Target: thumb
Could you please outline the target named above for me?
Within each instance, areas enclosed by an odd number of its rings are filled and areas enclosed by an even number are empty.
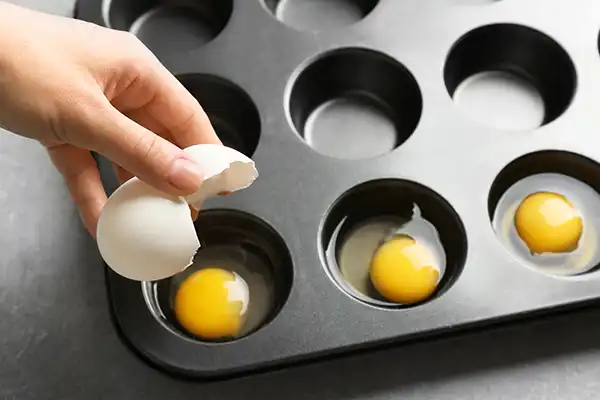
[[[160,190],[169,194],[181,196],[191,194],[198,189],[203,179],[203,172],[198,164],[182,149],[130,119],[109,104],[94,112],[85,120],[86,140],[89,149],[103,155],[132,173],[140,179]]]

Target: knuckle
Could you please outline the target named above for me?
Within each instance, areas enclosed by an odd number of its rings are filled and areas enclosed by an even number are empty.
[[[52,143],[68,143],[72,142],[69,134],[69,130],[65,127],[64,118],[59,111],[51,114],[47,117],[51,135],[52,135]]]
[[[116,39],[120,41],[125,44],[125,45],[134,47],[139,46],[142,44],[138,37],[136,35],[129,31],[117,30],[119,31],[114,31],[116,36]]]
[[[151,72],[154,68],[153,64],[148,56],[144,52],[136,53],[135,51],[131,51],[124,54],[121,60],[121,65],[122,69],[127,76],[143,76]]]
[[[139,137],[134,146],[134,152],[137,156],[139,163],[145,166],[149,166],[153,164],[157,157],[160,152],[160,145],[158,136],[150,134],[151,135],[144,135]]]
[[[122,62],[126,64],[135,64],[145,59],[148,59],[148,54],[149,50],[136,35],[128,31],[115,31],[115,36],[114,40],[120,51]]]
[[[147,59],[152,54],[143,42],[135,35],[133,33],[127,32],[127,36],[124,40],[129,51],[132,55],[134,59]]]
[[[145,147],[144,155],[143,156],[145,160],[151,160],[153,159],[153,155],[157,152],[159,146],[158,145],[158,137],[155,135],[149,135],[149,138]]]
[[[176,124],[173,128],[174,133],[187,131],[194,123],[199,117],[202,118],[202,117],[203,116],[198,114],[203,114],[205,113],[200,113],[196,110],[195,109],[189,113],[186,117],[179,121],[178,120]]]
[[[89,126],[101,108],[99,102],[92,98],[87,97],[74,91],[70,91],[63,94],[60,100],[57,101],[53,110],[48,116],[48,124],[54,136],[62,142],[73,144],[79,146],[89,146],[89,142],[93,139],[94,130]]]

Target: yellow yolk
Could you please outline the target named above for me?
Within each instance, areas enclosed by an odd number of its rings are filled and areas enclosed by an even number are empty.
[[[235,336],[240,332],[244,319],[245,310],[247,306],[248,288],[242,278],[235,274],[226,270],[218,268],[206,268],[191,275],[180,285],[175,297],[174,304],[175,316],[184,329],[199,337],[207,339],[217,339]]]
[[[517,233],[532,253],[562,253],[572,251],[576,249],[583,230],[583,222],[574,206],[563,196],[555,193],[545,192],[539,192],[527,196],[520,205],[515,214],[515,226]]]
[[[439,271],[429,249],[407,236],[398,236],[386,242],[379,247],[372,258],[370,270],[370,278],[375,288],[383,297],[392,302],[406,304],[415,303],[426,299],[435,291],[438,281]]]

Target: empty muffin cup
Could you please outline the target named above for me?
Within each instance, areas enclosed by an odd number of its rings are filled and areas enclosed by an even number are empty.
[[[389,179],[368,182],[355,187],[343,195],[333,206],[325,218],[321,234],[322,251],[329,275],[340,288],[354,298],[371,305],[392,308],[400,308],[418,305],[438,296],[450,287],[460,274],[466,257],[467,240],[462,222],[451,206],[440,195],[421,185],[410,181]]]
[[[233,0],[205,0],[201,1],[191,0],[111,0],[108,4],[105,15],[106,23],[110,28],[132,32],[152,51],[159,54],[190,50],[200,47],[214,39],[226,26],[232,13],[233,5]]]
[[[403,143],[415,130],[421,117],[422,107],[422,99],[420,90],[416,81],[410,72],[400,63],[387,55],[371,50],[356,48],[345,48],[326,53],[309,62],[292,83],[288,99],[289,117],[297,133],[314,149],[321,154],[336,158],[347,159],[358,159],[371,158],[388,153]]]
[[[202,246],[196,255],[192,266],[171,278],[154,282],[143,282],[143,290],[147,305],[154,316],[163,326],[171,331],[202,342],[227,342],[241,338],[255,332],[275,317],[287,299],[292,284],[293,270],[291,257],[283,241],[276,231],[258,218],[238,211],[210,210],[201,213],[196,223],[198,233]]]
[[[213,75],[203,74],[178,75],[179,80],[198,101],[209,118],[216,133],[225,146],[231,147],[251,158],[259,143],[261,131],[261,119],[257,108],[248,94],[237,85],[223,78]]]
[[[295,29],[314,32],[329,29],[337,28],[351,25],[365,18],[375,7],[379,2],[379,0],[269,0],[263,0],[264,7],[277,19],[288,26]]]
[[[444,70],[444,76],[447,89],[457,106],[471,118],[494,128],[502,130],[531,130],[552,122],[565,112],[572,100],[576,85],[576,74],[574,66],[568,54],[558,43],[547,35],[531,28],[514,24],[494,24],[477,28],[467,33],[456,42],[449,53]]]

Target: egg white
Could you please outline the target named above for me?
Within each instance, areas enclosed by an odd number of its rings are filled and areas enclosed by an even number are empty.
[[[570,276],[584,273],[596,267],[600,262],[600,255],[597,244],[597,233],[600,228],[600,219],[596,210],[600,210],[600,195],[593,189],[583,182],[565,175],[553,173],[545,173],[529,176],[519,181],[509,188],[498,202],[492,223],[494,229],[502,243],[525,265],[545,273],[561,276]],[[537,192],[551,192],[563,195],[570,201],[582,217],[583,225],[582,234],[577,249],[569,253],[555,254],[532,254],[517,233],[514,222],[515,213],[522,201],[529,195]]]

